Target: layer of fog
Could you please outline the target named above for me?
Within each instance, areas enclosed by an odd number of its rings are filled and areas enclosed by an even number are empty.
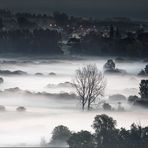
[[[66,81],[72,83],[75,71],[78,68],[88,64],[96,64],[98,68],[102,71],[104,64],[108,58],[86,58],[74,60],[75,59],[70,60],[66,59],[67,60],[59,59],[55,60],[45,59],[39,58],[41,59],[23,59],[25,60],[17,59],[0,59],[0,70],[6,70],[15,71],[20,70],[28,73],[25,75],[0,75],[4,79],[4,83],[0,85],[1,94],[0,97],[0,105],[4,105],[6,108],[6,112],[0,112],[0,146],[15,145],[21,144],[32,145],[39,145],[41,137],[45,137],[48,142],[53,128],[58,125],[62,124],[68,126],[71,130],[76,131],[83,129],[93,131],[91,127],[93,119],[97,114],[106,113],[116,119],[120,128],[122,126],[128,128],[132,122],[140,123],[142,125],[147,125],[148,121],[147,110],[139,108],[134,108],[128,104],[126,100],[121,101],[123,106],[126,108],[126,112],[118,112],[114,111],[110,112],[106,112],[101,110],[96,110],[89,112],[82,112],[79,102],[76,98],[68,98],[65,96],[61,96],[57,94],[64,94],[65,92],[69,95],[75,92],[74,88],[69,85],[64,85]],[[145,67],[145,63],[141,61],[128,61],[120,63],[116,63],[116,67],[127,71],[126,75],[117,74],[119,75],[104,75],[107,83],[104,100],[110,103],[113,107],[117,106],[118,102],[108,100],[108,96],[116,94],[121,94],[127,97],[130,95],[138,95],[139,89],[139,83],[142,77],[136,76],[138,72]],[[26,107],[26,112],[17,112],[16,109],[18,106],[22,106]],[[9,91],[10,88],[16,88],[17,86],[21,92]],[[29,91],[30,95],[25,93]],[[55,75],[49,74],[51,73],[55,73]],[[41,73],[38,75],[35,73]]]

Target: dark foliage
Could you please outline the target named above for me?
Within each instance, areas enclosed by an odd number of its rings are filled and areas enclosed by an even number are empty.
[[[59,48],[58,43],[60,36],[58,32],[56,31],[46,30],[40,29],[38,30],[33,30],[33,32],[32,32],[28,30],[23,30],[5,31],[1,31],[0,34],[0,52],[4,52],[5,53],[9,52],[16,53],[24,53],[28,54],[32,53],[37,54],[42,54],[46,53],[53,54],[61,54],[62,52]]]
[[[139,99],[138,96],[134,95],[136,96],[130,96],[129,95],[128,100],[130,103],[134,103]]]
[[[113,60],[111,59],[109,59],[105,64],[103,68],[105,69],[103,70],[115,70],[115,64]]]
[[[121,36],[112,37],[112,30],[108,36],[106,37],[103,36],[105,35],[101,32],[90,32],[83,37],[81,41],[81,42],[77,48],[74,48],[75,45],[74,44],[71,48],[71,52],[74,53],[92,55],[105,55],[115,56],[134,57],[147,57],[148,55],[147,48],[148,50],[148,43],[147,45],[148,39],[147,41],[148,33],[146,32],[142,32],[139,34],[134,34],[131,32],[129,32],[125,33],[125,37],[123,38],[119,37]],[[114,34],[116,34],[115,31]],[[126,32],[126,29],[125,30]]]
[[[3,21],[1,17],[0,20],[0,31],[2,29],[4,25],[3,26]]]
[[[111,105],[107,103],[104,103],[103,105],[103,109],[107,111],[111,111],[112,109]]]
[[[143,76],[147,76],[148,74],[148,65],[146,65],[145,68],[140,71],[138,75]]]
[[[140,87],[139,86],[140,92],[139,93],[141,97],[141,99],[148,99],[148,80],[141,80]]]
[[[18,17],[17,20],[18,24],[20,28],[32,28],[36,25],[35,24],[31,22],[25,17]]]
[[[4,81],[4,79],[0,77],[0,83],[1,85]]]
[[[0,112],[3,111],[7,110],[6,109],[5,106],[1,105],[0,106]]]
[[[86,131],[81,131],[77,133],[73,133],[71,137],[69,138],[68,143],[70,147],[71,148],[94,148],[93,141],[93,136],[90,132]]]
[[[114,126],[116,126],[116,121],[112,118],[106,115],[97,115],[95,118],[93,125],[94,130],[95,128],[95,133],[92,135],[90,132],[86,131],[82,131],[77,133],[73,133],[71,137],[69,138],[68,143],[70,147],[71,148],[147,148],[148,146],[148,127],[141,127],[140,125],[132,124],[129,130],[128,130],[124,128],[118,129]]]
[[[19,107],[18,106],[16,110],[20,112],[22,112],[26,111],[26,108],[22,106]]]
[[[148,27],[148,23],[140,22],[133,21],[127,18],[113,18],[99,21],[91,18],[87,18],[70,16],[63,12],[54,12],[52,16],[45,14],[35,14],[20,12],[22,13],[13,13],[6,9],[0,9],[0,52],[11,52],[16,53],[21,52],[29,53],[42,53],[57,54],[62,53],[57,44],[61,35],[64,40],[68,40],[74,33],[79,34],[79,38],[74,38],[69,40],[68,47],[70,43],[70,47],[69,49],[71,53],[77,54],[109,56],[140,57],[148,57],[148,32],[146,31]],[[60,35],[56,30],[61,31]],[[142,23],[142,27],[140,27]]]
[[[51,144],[61,143],[65,142],[70,138],[71,134],[70,129],[69,131],[68,127],[61,125],[56,127],[55,127],[52,133],[51,143],[50,141]]]
[[[57,23],[57,24],[62,25],[64,25],[67,21],[68,23],[68,15],[66,13],[62,13],[57,11],[58,12],[54,12],[53,15],[54,18]]]

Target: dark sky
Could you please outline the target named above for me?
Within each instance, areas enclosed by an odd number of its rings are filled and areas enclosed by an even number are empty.
[[[49,12],[56,11],[62,11],[67,12],[74,15],[83,16],[90,16],[99,18],[106,17],[122,16],[129,17],[137,19],[141,19],[148,20],[148,0],[0,0],[0,7],[3,8],[9,8],[13,10],[20,11],[42,12],[51,13]]]

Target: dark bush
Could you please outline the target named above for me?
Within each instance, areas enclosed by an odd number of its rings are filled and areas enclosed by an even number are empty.
[[[128,99],[129,102],[132,103],[136,102],[138,100],[138,96],[134,95],[136,96],[129,96]]]
[[[4,79],[0,77],[0,84],[4,82]]]
[[[66,142],[67,142],[67,141],[70,137],[71,136],[71,132],[68,128],[68,127],[62,125],[55,127],[52,133],[51,143],[50,141],[51,144],[58,143],[59,143],[62,142],[60,143]]]
[[[125,101],[126,99],[126,97],[124,95],[120,94],[114,94],[116,95],[109,96],[109,100],[114,101]]]
[[[6,106],[0,105],[0,111],[5,111],[6,110],[5,107]]]
[[[21,106],[16,109],[17,111],[22,112],[26,111],[26,108],[22,106]]]
[[[111,111],[112,109],[111,105],[107,103],[104,103],[103,105],[103,109],[107,111]]]

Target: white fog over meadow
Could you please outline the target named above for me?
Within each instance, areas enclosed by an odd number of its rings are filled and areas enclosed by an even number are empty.
[[[73,131],[88,130],[92,132],[94,131],[91,127],[94,117],[98,114],[107,114],[117,120],[117,126],[129,128],[132,123],[134,122],[143,126],[147,126],[148,120],[148,115],[147,110],[139,107],[134,107],[125,100],[120,101],[125,109],[124,112],[113,111],[109,112],[103,111],[98,104],[97,109],[96,109],[89,112],[81,110],[80,104],[75,94],[75,89],[70,84],[65,82],[72,82],[74,78],[75,70],[89,64],[96,64],[99,70],[103,72],[103,66],[109,58],[92,57],[74,58],[67,59],[35,58],[0,58],[0,70],[4,70],[15,71],[20,70],[27,73],[21,74],[1,74],[0,76],[5,80],[0,86],[0,105],[5,106],[6,110],[5,112],[0,112],[0,146],[30,145],[28,146],[39,145],[42,137],[45,137],[46,141],[49,142],[53,128],[61,124],[66,126]],[[116,67],[127,72],[124,74],[105,74],[106,84],[105,95],[101,101],[109,102],[115,109],[119,101],[113,101],[109,100],[109,96],[116,94],[121,94],[127,97],[131,95],[138,95],[139,91],[139,84],[142,78],[142,77],[136,75],[144,68],[147,63],[139,60],[133,60],[135,61],[127,60],[129,61],[116,62]],[[18,106],[24,106],[27,110],[24,112],[15,111]]]

